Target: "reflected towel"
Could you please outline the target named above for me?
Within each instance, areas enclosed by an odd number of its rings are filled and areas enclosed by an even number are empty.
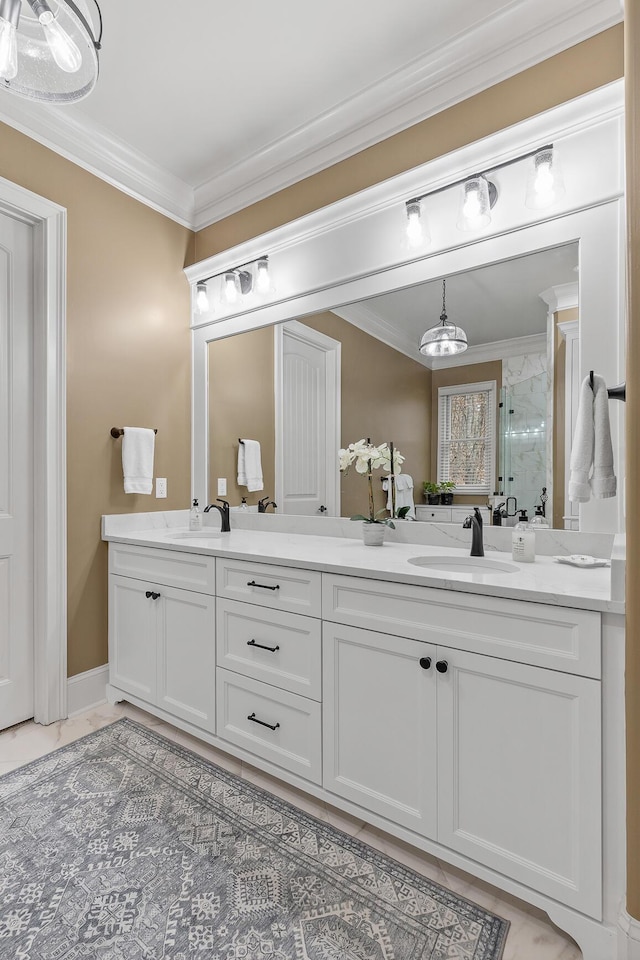
[[[239,486],[246,486],[249,492],[263,491],[263,478],[261,462],[261,451],[260,444],[257,440],[243,439],[239,443],[238,458],[238,469],[237,482]]]
[[[409,510],[406,516],[415,520],[415,507],[413,497],[413,478],[409,475],[404,473],[395,475],[396,498],[396,514],[403,507],[408,506]],[[392,506],[390,477],[385,477],[382,482],[383,490],[387,492],[387,510],[391,513]]]
[[[569,500],[577,502],[586,502],[592,497],[600,499],[616,496],[617,481],[615,476],[609,417],[609,402],[606,384],[602,376],[594,375],[592,391],[589,377],[585,378],[580,388],[579,406],[570,459]]]
[[[124,427],[124,433],[122,441],[122,457],[124,481],[124,493],[129,494],[151,494],[153,485],[155,434],[153,429],[134,427]]]

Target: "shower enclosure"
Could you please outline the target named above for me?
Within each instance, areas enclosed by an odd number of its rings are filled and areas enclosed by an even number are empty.
[[[535,504],[539,504],[543,487],[550,487],[547,476],[547,396],[548,382],[546,371],[521,381],[502,388],[500,394],[500,418],[498,472],[499,491],[501,495],[517,498],[518,510],[526,509],[529,519],[533,517]]]

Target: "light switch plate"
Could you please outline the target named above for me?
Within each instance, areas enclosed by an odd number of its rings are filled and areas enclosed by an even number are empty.
[[[218,496],[227,496],[227,478],[217,478],[217,492]]]
[[[156,478],[156,498],[167,498],[167,478]]]

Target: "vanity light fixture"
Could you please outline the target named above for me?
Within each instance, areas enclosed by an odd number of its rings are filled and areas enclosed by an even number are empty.
[[[85,0],[9,0],[0,0],[0,88],[32,100],[54,103],[76,102],[87,96],[95,86],[99,73],[98,52],[101,48],[102,24],[101,12],[97,0],[93,0],[97,13],[99,29],[95,32]]]
[[[221,273],[202,278],[196,282],[195,293],[195,308],[199,314],[207,313],[211,308],[208,285],[210,281],[219,281],[215,288],[218,292],[216,296],[226,305],[234,305],[243,297],[249,294],[254,290],[262,296],[269,294],[273,290],[267,255],[263,255],[255,260],[227,270]]]
[[[536,152],[532,159],[527,184],[525,203],[528,208],[541,209],[552,205],[563,196],[565,191],[563,178],[556,154],[552,146],[546,146]]]
[[[423,336],[419,348],[421,354],[432,357],[447,357],[464,352],[468,348],[467,336],[463,329],[448,322],[446,311],[446,280],[443,278],[442,311],[440,318],[440,323],[428,329]]]

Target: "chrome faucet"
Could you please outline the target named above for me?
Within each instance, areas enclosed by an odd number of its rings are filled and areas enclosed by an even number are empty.
[[[277,505],[274,501],[270,501],[268,495],[258,501],[258,513],[266,513],[269,506],[273,506],[275,511],[277,509]]]
[[[483,521],[481,513],[478,507],[474,507],[474,514],[467,517],[463,523],[463,529],[472,529],[472,538],[470,555],[473,557],[484,557],[483,536]]]
[[[218,502],[223,505],[219,507],[217,503],[212,503],[205,507],[203,512],[208,513],[213,508],[219,511],[221,516],[221,533],[230,532],[230,507],[229,502],[218,498]]]

